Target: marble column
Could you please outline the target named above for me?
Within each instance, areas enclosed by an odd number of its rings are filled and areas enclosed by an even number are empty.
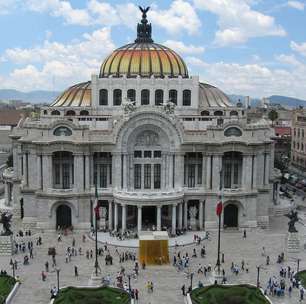
[[[265,172],[265,176],[264,181],[265,181],[265,185],[268,185],[269,184],[270,170],[270,154],[267,153],[266,156],[265,168],[266,168]]]
[[[220,186],[220,174],[222,158],[222,155],[213,155],[213,165],[212,188],[215,190],[219,190]]]
[[[172,207],[172,234],[175,235],[176,231],[176,204],[173,204]]]
[[[206,169],[207,163],[207,159],[204,153],[203,152],[202,161],[202,184],[205,190],[206,186],[207,188],[206,181],[207,176]]]
[[[179,203],[178,208],[179,206],[178,214],[179,212],[178,217],[179,217],[178,220],[178,229],[182,230],[180,229],[182,229],[183,217],[183,203]]]
[[[114,203],[114,230],[117,231],[118,227],[118,204],[116,203]]]
[[[188,229],[188,203],[186,200],[184,203],[184,228],[187,229]]]
[[[112,215],[113,217],[112,212],[112,201],[109,201],[108,216],[108,227],[109,231],[112,231],[113,227],[112,229]]]
[[[90,157],[89,155],[85,155],[85,189],[90,189]]]
[[[125,152],[123,155],[123,171],[122,169],[123,174],[122,179],[123,177],[123,189],[127,189],[127,171],[128,173],[127,166],[128,166],[127,163],[128,163],[127,158],[128,155]]]
[[[137,229],[139,233],[142,229],[142,206],[138,206],[137,208],[138,212],[137,217]]]
[[[42,170],[41,165],[41,155],[37,155],[36,158],[37,156],[37,189],[42,189],[42,183],[41,168]]]
[[[126,205],[122,205],[122,232],[125,232],[126,228],[126,210],[127,206]]]
[[[51,188],[53,187],[52,172],[53,172],[52,163],[52,156],[50,155],[43,155],[43,190],[46,191]]]
[[[161,231],[161,210],[162,206],[157,206],[157,231]]]
[[[202,230],[203,230],[203,201],[200,201],[199,204],[199,229]]]
[[[211,180],[212,179],[211,172],[211,155],[207,155],[206,158],[206,187],[207,189],[211,189],[211,183],[212,185]]]
[[[257,157],[255,153],[253,160],[254,158],[253,169],[253,189],[256,189],[257,187]]]

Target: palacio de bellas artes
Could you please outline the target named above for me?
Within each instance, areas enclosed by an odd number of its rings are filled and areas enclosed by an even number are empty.
[[[303,303],[306,258],[304,192],[284,180],[283,172],[275,166],[275,128],[268,107],[257,117],[251,116],[249,98],[234,100],[213,83],[208,83],[190,68],[180,51],[158,43],[153,31],[156,12],[154,6],[137,6],[139,20],[135,20],[136,35],[130,42],[114,50],[101,60],[100,68],[84,82],[73,83],[47,105],[43,105],[32,115],[23,115],[10,132],[12,161],[3,166],[2,177],[3,192],[0,197],[0,213],[3,226],[0,238],[0,292],[2,276],[12,275],[15,285],[9,295],[1,296],[9,303],[81,303],[73,300],[73,292],[66,286],[71,286],[85,295],[82,303],[145,304],[167,303],[237,303]],[[257,301],[243,299],[241,294],[228,295],[229,302],[217,297],[219,291],[209,300],[203,300],[215,287],[233,290],[233,284],[255,294]],[[100,288],[114,298],[114,302],[95,302],[89,297],[92,287]],[[64,300],[67,292],[71,292],[70,300]],[[117,298],[110,292],[122,292]]]

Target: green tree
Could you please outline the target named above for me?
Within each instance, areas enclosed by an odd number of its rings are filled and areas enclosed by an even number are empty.
[[[272,122],[272,126],[274,125],[274,121],[277,120],[278,116],[278,115],[277,111],[273,109],[273,110],[270,111],[268,115],[268,117]]]

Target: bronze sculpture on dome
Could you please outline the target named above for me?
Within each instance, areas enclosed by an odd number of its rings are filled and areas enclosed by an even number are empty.
[[[139,6],[139,8],[142,13],[142,18],[141,23],[138,23],[137,28],[137,39],[134,41],[137,43],[146,43],[144,42],[152,43],[153,41],[151,37],[152,31],[152,29],[151,24],[148,24],[147,15],[148,10],[149,12],[150,7],[143,7]]]

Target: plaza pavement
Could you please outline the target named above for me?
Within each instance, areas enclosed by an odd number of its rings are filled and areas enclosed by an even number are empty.
[[[56,257],[57,263],[60,268],[60,286],[75,285],[87,285],[93,269],[94,259],[87,259],[84,255],[87,249],[94,249],[94,242],[88,238],[84,244],[81,239],[82,235],[77,233],[67,236],[63,236],[63,242],[57,243],[57,233],[46,232],[41,234],[43,241],[42,246],[38,247],[34,244],[34,259],[30,261],[30,265],[22,266],[23,254],[19,254],[13,257],[19,261],[17,273],[21,280],[22,284],[14,300],[14,304],[23,304],[27,303],[36,304],[49,303],[50,293],[50,288],[56,285],[56,272],[48,272],[46,282],[41,281],[41,272],[44,268],[44,264],[48,259],[51,271],[51,259],[47,255],[48,247],[56,247],[57,253]],[[247,233],[247,238],[243,240],[241,231],[222,232],[221,241],[221,250],[225,256],[225,264],[221,264],[225,271],[229,283],[249,283],[256,284],[257,271],[255,266],[263,264],[263,268],[260,273],[261,286],[265,286],[270,276],[279,276],[280,265],[276,263],[277,256],[284,250],[286,241],[287,221],[286,217],[276,217],[271,219],[271,226],[269,230],[256,229]],[[140,270],[138,280],[131,279],[132,288],[139,288],[139,304],[175,304],[184,303],[180,288],[184,283],[188,288],[190,280],[188,273],[194,272],[193,284],[195,287],[200,279],[205,285],[212,283],[212,278],[197,274],[198,265],[216,264],[217,232],[210,232],[211,240],[204,240],[207,253],[206,258],[200,258],[200,247],[194,244],[179,247],[178,249],[170,248],[171,261],[175,252],[180,251],[183,255],[187,252],[191,258],[193,247],[197,249],[198,257],[190,259],[191,265],[187,271],[179,272],[172,266],[147,266],[146,270]],[[120,267],[118,256],[114,253],[116,246],[109,246],[111,253],[114,257],[114,266],[105,266],[104,257],[99,257],[99,263],[102,269],[103,276],[110,274],[113,282],[117,272]],[[65,263],[65,256],[66,248],[72,245],[73,236],[76,240],[76,248],[82,246],[83,256],[72,257],[71,263]],[[243,272],[237,276],[230,273],[231,261],[240,265],[243,259],[249,266],[249,274]],[[272,301],[277,304],[286,303],[298,303],[298,290],[294,289],[290,300],[287,295],[283,298],[271,297]],[[10,257],[0,257],[0,267],[11,273],[9,266]],[[300,269],[306,269],[306,255],[304,249],[298,256],[301,260]],[[261,256],[263,245],[266,249],[266,253],[270,256],[271,263],[269,266],[265,266],[265,258]],[[126,270],[126,274],[132,273],[134,262],[129,261],[122,264]],[[146,293],[146,281],[151,281],[155,284],[153,294]],[[295,268],[297,263],[286,255],[285,266],[290,265]],[[74,265],[79,267],[79,277],[74,277]],[[120,253],[128,250],[136,252],[135,248],[130,249],[117,247]],[[304,241],[306,232],[304,227],[296,225],[300,228]],[[305,213],[299,214],[305,218]]]

